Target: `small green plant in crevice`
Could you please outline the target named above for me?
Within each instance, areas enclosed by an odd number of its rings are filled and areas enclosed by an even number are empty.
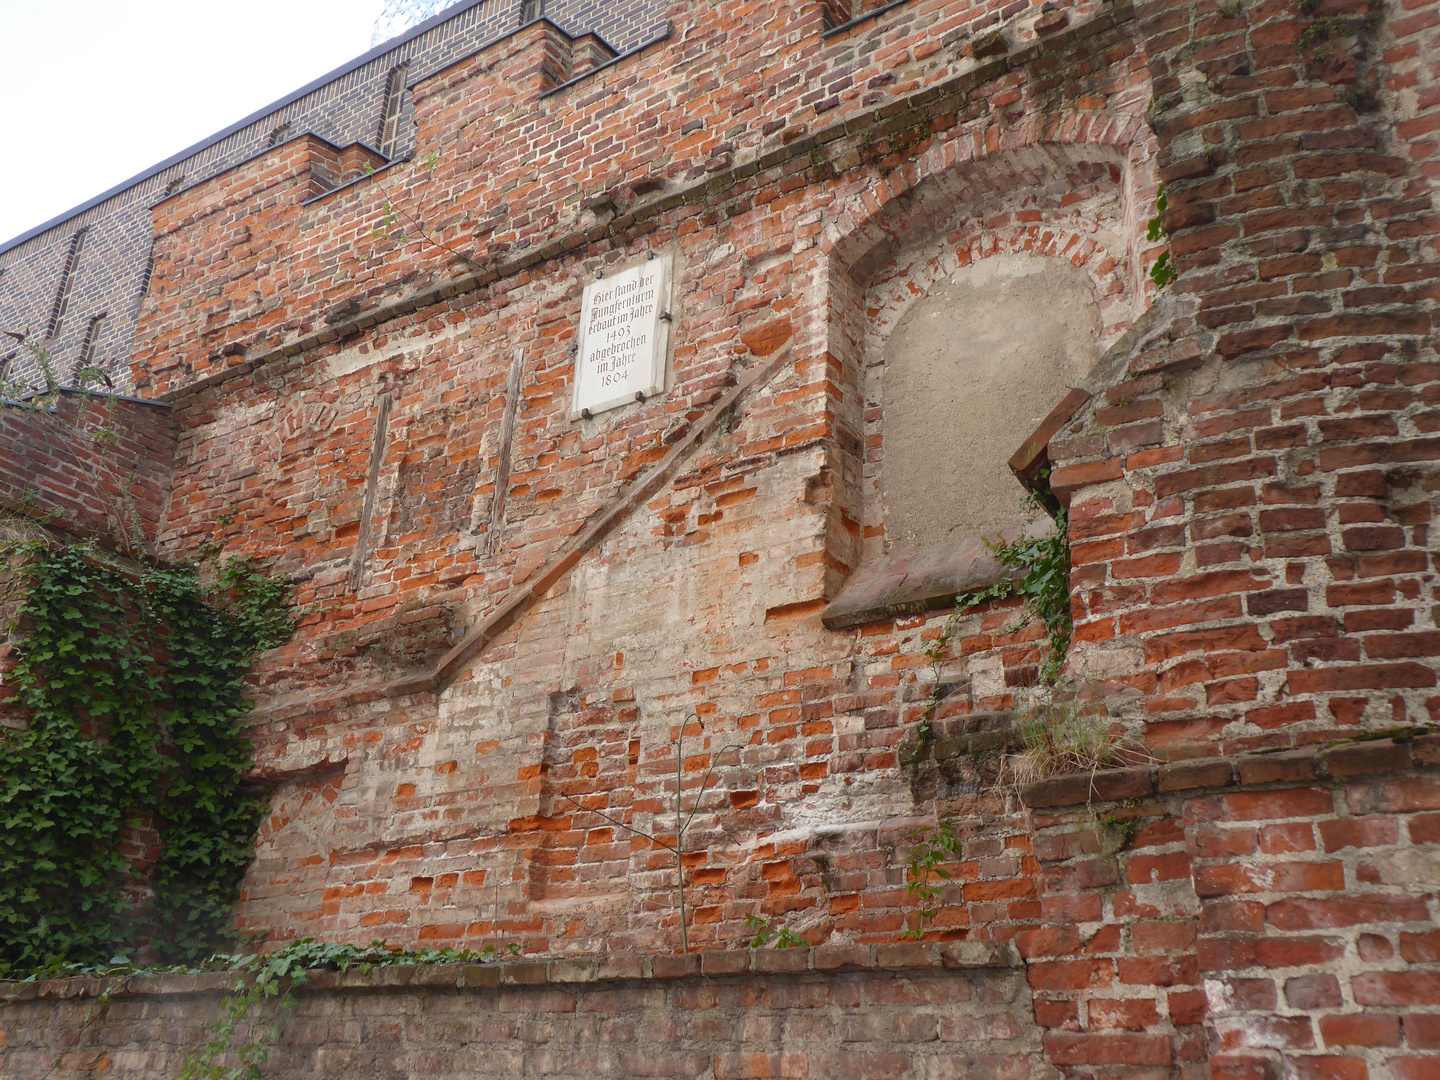
[[[752,935],[748,941],[747,948],[760,949],[770,945],[775,948],[782,949],[808,946],[808,942],[785,925],[777,926],[773,920],[767,920],[755,915],[750,915],[745,919],[744,928],[746,933]]]
[[[691,713],[679,724],[673,743],[675,750],[675,840],[673,845],[656,833],[638,829],[617,817],[597,808],[589,807],[568,793],[560,792],[559,796],[581,811],[594,814],[624,830],[674,854],[676,867],[676,900],[683,953],[689,953],[689,923],[685,890],[686,834],[700,809],[718,758],[728,753],[742,749],[745,744],[737,742],[709,751],[707,764],[696,791],[694,803],[687,812],[682,806],[683,786],[686,761],[684,742],[686,727],[693,722],[703,735],[705,725],[697,713]]]
[[[1329,40],[1340,33],[1344,28],[1344,23],[1339,19],[1332,17],[1324,17],[1315,20],[1302,31],[1299,38],[1299,48],[1304,49],[1314,49],[1321,43]]]
[[[1179,278],[1168,242],[1169,234],[1163,223],[1163,217],[1168,205],[1163,183],[1158,189],[1156,203],[1156,215],[1149,220],[1147,227],[1147,239],[1152,243],[1167,240],[1167,245],[1150,269],[1149,275],[1158,290],[1162,290]]]
[[[245,713],[244,678],[255,655],[289,637],[288,587],[238,558],[226,561],[204,576],[196,566],[164,567],[122,563],[89,544],[57,546],[27,539],[7,546],[0,556],[23,580],[16,667],[6,679],[4,709],[16,722],[0,731],[0,975],[66,964],[124,963],[141,949],[161,962],[194,961],[232,937],[228,922],[266,802],[244,780],[251,758],[241,729]],[[158,854],[139,879],[121,845],[149,833]],[[127,894],[147,886],[153,896],[140,908]]]
[[[1135,817],[1120,817],[1116,810],[1096,819],[1097,833],[1101,841],[1102,853],[1112,855],[1129,849],[1142,823]],[[1139,807],[1140,799],[1132,798],[1123,805],[1126,810],[1133,810]]]
[[[1339,90],[1338,95],[1341,101],[1359,113],[1371,112],[1377,109],[1380,103],[1378,93],[1372,88],[1358,83],[1344,86]]]
[[[387,198],[382,202],[380,219],[371,231],[372,240],[392,240],[403,244],[417,238],[422,242],[445,252],[472,268],[480,266],[471,255],[454,248],[438,239],[429,232],[423,222],[414,215]],[[431,152],[422,163],[428,174],[425,179],[432,178],[440,163],[440,155],[436,152]],[[377,171],[367,162],[363,168],[368,175]]]
[[[951,874],[944,864],[952,862],[960,857],[962,845],[951,824],[943,821],[917,832],[914,845],[906,861],[907,877],[905,889],[912,900],[919,904],[915,925],[901,935],[903,939],[924,940],[927,922],[932,924],[937,913],[936,905]]]
[[[922,650],[931,663],[934,685],[918,732],[922,741],[928,740],[946,688],[941,680],[942,664],[962,618],[977,607],[996,600],[1018,597],[1025,601],[1025,612],[1021,620],[1004,630],[1012,634],[1037,618],[1046,626],[1047,650],[1038,672],[1042,682],[1053,685],[1060,677],[1073,635],[1073,618],[1070,599],[1070,551],[1065,510],[1054,510],[1054,529],[1040,537],[1021,537],[1012,541],[986,540],[987,549],[1011,574],[993,584],[959,594],[953,611],[937,635]],[[1049,486],[1028,496],[1025,503],[1037,516],[1041,510],[1049,512],[1043,501]]]
[[[1045,625],[1048,647],[1047,654],[1040,667],[1040,680],[1052,685],[1059,677],[1069,650],[1073,631],[1070,589],[1070,551],[1065,510],[1059,508],[1054,515],[1054,529],[1039,537],[1021,537],[1013,541],[988,544],[991,554],[1007,569],[1018,576],[957,597],[957,613],[963,613],[983,602],[1006,597],[1022,597],[1026,606],[1024,619],[1006,630],[1012,633],[1036,618]],[[1032,494],[1029,501],[1033,508],[1041,508],[1040,496]]]

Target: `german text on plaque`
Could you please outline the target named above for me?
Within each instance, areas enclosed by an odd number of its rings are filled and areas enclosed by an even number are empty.
[[[593,414],[664,391],[670,257],[664,255],[588,284],[583,294],[575,388],[571,416]]]

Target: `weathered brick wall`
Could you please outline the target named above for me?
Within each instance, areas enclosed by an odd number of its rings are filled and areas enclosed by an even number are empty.
[[[446,198],[444,184],[474,183],[498,197],[524,173],[534,152],[507,132],[422,104],[422,140],[474,131],[486,170],[466,171],[469,151],[447,149],[437,170],[375,179],[312,203],[290,148],[158,207],[156,280],[146,315],[151,365],[136,381],[169,393],[185,430],[165,541],[174,556],[213,536],[272,560],[297,582],[307,613],[299,636],[266,666],[257,740],[260,772],[279,786],[241,918],[248,924],[353,936],[383,925],[411,938],[463,940],[498,901],[531,947],[583,952],[620,941],[639,950],[673,945],[672,869],[593,814],[576,815],[567,795],[642,828],[665,830],[672,737],[687,710],[707,719],[701,755],[728,745],[692,836],[702,945],[733,943],[750,913],[819,909],[788,877],[766,878],[786,829],[834,822],[845,844],[866,844],[876,818],[923,819],[936,805],[898,769],[901,745],[914,740],[930,691],[925,618],[829,633],[817,615],[863,555],[852,538],[860,520],[883,540],[883,523],[858,481],[864,345],[832,342],[823,295],[881,273],[880,308],[903,306],[902,274],[934,275],[903,227],[905,207],[947,205],[978,158],[970,205],[1004,210],[951,240],[952,259],[1015,249],[1065,255],[1092,272],[1113,337],[1139,305],[1151,141],[1142,119],[1145,72],[1124,23],[1107,14],[1042,48],[1027,21],[1009,30],[1026,46],[982,71],[955,37],[941,60],[927,46],[936,26],[995,25],[985,10],[931,3],[863,31],[907,42],[891,72],[930,104],[905,113],[840,98],[805,139],[753,141],[766,158],[723,165],[701,182],[678,156],[664,192],[618,219],[586,226],[595,255],[567,240],[512,258],[506,248],[455,286],[433,284],[432,248],[403,244],[402,281],[381,273],[358,294],[341,267],[349,254],[396,247],[369,234],[385,199]],[[611,261],[657,247],[678,255],[673,389],[657,402],[573,425],[567,401],[577,284]],[[943,677],[952,690],[936,723],[961,727],[994,722],[1038,657],[1038,629],[1011,630],[1013,602],[970,619]],[[541,564],[699,423],[727,384],[777,356],[781,374],[741,398],[735,423],[713,431],[571,574],[552,577]],[[711,51],[677,67],[662,47],[626,62],[664,71],[631,103],[634,75],[623,63],[594,77],[635,116],[655,112],[678,131],[691,69],[752,64],[759,39],[724,8],[694,5],[678,39],[732,34],[733,61]],[[548,31],[536,26],[443,76],[454,109],[508,115],[510,95],[535,94]],[[426,672],[465,629],[480,625],[538,575],[531,611],[436,698],[394,698],[364,685]],[[558,142],[589,127],[595,100],[576,88],[543,101]],[[496,491],[508,374],[519,349],[521,374],[507,488]],[[883,215],[897,143],[915,194]],[[579,201],[568,157],[547,157],[561,172],[544,200]],[[793,8],[798,32],[818,40],[816,11]],[[1094,188],[1088,222],[1061,195]],[[636,122],[635,155],[662,138]],[[710,210],[711,188],[724,193],[725,214]],[[871,933],[858,915],[840,933]],[[874,871],[893,878],[903,855]],[[937,133],[913,144],[913,124]]]
[[[818,942],[891,944],[920,917],[904,882],[918,826],[951,820],[965,841],[928,934],[942,940],[1014,941],[1024,957],[1048,1060],[1070,1076],[1423,1078],[1435,1074],[1436,762],[1432,724],[1437,681],[1430,413],[1433,390],[1435,4],[1372,13],[1283,3],[1032,6],[913,0],[839,34],[826,34],[822,4],[677,4],[668,39],[553,94],[566,36],[538,23],[416,83],[417,161],[312,200],[310,142],[298,140],[157,206],[155,283],[145,307],[134,384],[172,403],[181,433],[161,549],[182,558],[210,539],[269,561],[295,582],[303,614],[298,636],[260,667],[255,776],[275,789],[237,920],[271,936],[480,945],[498,938],[550,956],[675,950],[676,741],[684,735],[685,868],[692,948],[733,948],[756,913]],[[992,602],[960,619],[939,658],[943,591],[904,595],[868,622],[827,630],[823,614],[857,572],[887,571],[882,341],[917,295],[965,263],[1012,251],[1067,258],[1089,276],[1109,352],[1040,437],[1069,512],[1077,636],[1069,667],[1103,701],[1134,768],[1013,790],[988,763],[1042,658],[1043,631],[1016,623],[1018,600]],[[674,347],[667,393],[590,420],[568,419],[582,283],[653,252],[675,257]],[[1157,299],[1146,278],[1157,178],[1166,181],[1179,280]],[[406,210],[405,239],[385,223],[386,204]],[[1030,433],[996,432],[1001,459]]]
[[[1360,724],[1404,724],[1435,720],[1437,642],[1431,610],[1434,541],[1428,536],[1435,446],[1428,417],[1438,378],[1432,322],[1437,264],[1432,199],[1434,89],[1432,16],[1422,13],[1346,23],[1355,12],[1336,5],[1331,23],[1262,5],[1233,18],[1176,8],[1154,9],[1175,40],[1153,56],[1162,154],[1182,311],[1157,321],[1103,397],[1094,397],[1050,448],[1057,486],[1071,506],[1080,664],[1120,672],[1146,696],[1146,739],[1161,747],[1220,746],[1227,752],[1300,744]],[[1347,34],[1361,39],[1362,67],[1316,70],[1326,32],[1332,57]],[[1182,88],[1191,55],[1225,57],[1199,64],[1204,91]]]
[[[1043,924],[1017,933],[1050,1060],[1069,1073],[1115,1074],[1128,1065],[1168,1066],[1180,1074],[1207,1069],[1211,1076],[1433,1076],[1439,1062],[1435,891],[1440,869],[1436,808],[1440,808],[1440,737],[1430,734],[1411,743],[1386,740],[1114,772],[1091,784],[1086,776],[1037,784],[1027,790]]]
[[[96,538],[105,545],[138,555],[155,542],[168,494],[175,443],[170,408],[163,404],[94,393],[62,392],[36,406],[13,403],[0,404],[0,509],[77,535]]]
[[[976,950],[903,947],[885,950],[835,949],[715,953],[699,957],[617,957],[605,962],[508,963],[485,966],[381,969],[370,975],[313,972],[294,1012],[280,1014],[282,1032],[263,1069],[266,1077],[398,1076],[555,1078],[628,1077],[816,1077],[930,1080],[983,1076],[1003,1080],[1038,1080],[1051,1074],[1041,1055],[1022,974]],[[186,1055],[205,1043],[228,975],[40,984],[0,1006],[0,1072],[14,1080],[60,1080],[101,1075],[119,1080],[179,1076]]]

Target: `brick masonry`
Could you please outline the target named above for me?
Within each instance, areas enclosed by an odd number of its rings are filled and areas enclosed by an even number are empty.
[[[63,392],[34,405],[0,403],[0,507],[76,536],[91,537],[136,555],[152,549],[169,491],[175,444],[170,408],[160,403],[95,393]]]
[[[927,935],[933,941],[1014,942],[1023,960],[1046,1060],[1066,1075],[1420,1080],[1436,1071],[1436,710],[1440,703],[1434,552],[1436,177],[1437,13],[1431,0],[1369,12],[1327,0],[1310,12],[1287,3],[997,4],[912,0],[828,34],[825,4],[676,3],[665,40],[571,82],[565,66],[592,54],[562,26],[542,20],[412,79],[417,160],[331,187],[351,143],[300,133],[153,206],[154,270],[133,352],[133,387],[171,406],[179,436],[157,549],[181,559],[211,540],[264,560],[294,581],[303,613],[297,636],[256,670],[255,778],[274,789],[237,921],[278,941],[299,936],[480,946],[499,939],[549,958],[675,951],[675,782],[680,737],[691,947],[733,949],[757,914],[821,944],[890,946],[918,922],[904,867],[920,825],[951,820],[965,841]],[[1090,278],[1108,352],[1042,441],[1069,515],[1077,637],[1069,668],[1102,698],[1135,768],[1016,791],[999,785],[981,750],[1001,745],[1045,644],[1011,599],[967,614],[935,664],[945,612],[890,610],[836,630],[822,620],[846,581],[886,560],[882,341],[917,294],[968,262],[1015,251],[1069,259]],[[590,421],[567,418],[582,283],[655,251],[675,256],[668,392]],[[1179,280],[1157,298],[1145,274],[1160,250],[1145,235],[1161,179]],[[1030,433],[996,432],[1003,461]]]
[[[1048,1076],[1035,1026],[1026,1014],[1024,975],[972,950],[909,947],[878,950],[836,949],[711,953],[701,957],[618,957],[603,963],[561,962],[380,969],[372,974],[313,972],[293,1012],[281,1014],[281,1034],[264,1067],[266,1077],[339,1076],[540,1077],[893,1077],[897,1080],[941,1080],[978,1075],[1006,1080]],[[179,1075],[187,1053],[204,1043],[229,976],[165,976],[107,985],[40,984],[0,1007],[0,1049],[7,1078],[59,1080],[100,1075],[123,1080]]]
[[[90,319],[105,315],[93,348],[93,363],[106,369],[120,389],[129,390],[129,364],[141,303],[148,288],[151,248],[150,207],[159,200],[263,154],[276,142],[310,133],[342,147],[361,141],[380,149],[391,72],[404,65],[404,77],[412,79],[452,63],[516,29],[521,6],[519,0],[477,0],[463,2],[394,42],[385,43],[330,79],[288,98],[107,194],[103,199],[0,246],[0,329],[33,331],[32,341],[47,349],[58,375],[69,381],[79,365]],[[595,32],[618,51],[627,51],[653,36],[664,17],[654,0],[598,3],[594,0],[547,0],[546,15],[574,35]],[[53,335],[45,333],[75,234],[84,229],[84,242],[73,276],[66,316]],[[413,103],[403,94],[391,154],[401,158],[413,152]],[[25,352],[7,343],[0,345],[0,377],[8,359],[11,377],[38,380],[39,373]]]

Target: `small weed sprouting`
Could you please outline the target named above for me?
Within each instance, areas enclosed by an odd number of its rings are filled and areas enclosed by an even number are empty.
[[[960,856],[962,845],[951,824],[942,821],[931,827],[923,828],[916,834],[915,843],[906,862],[907,870],[906,891],[920,906],[916,914],[916,924],[901,935],[903,939],[924,940],[927,922],[932,924],[937,912],[936,904],[943,891],[943,885],[935,882],[949,881],[951,874],[944,864],[955,861]]]
[[[1049,647],[1038,672],[1042,682],[1053,683],[1060,677],[1073,635],[1073,617],[1070,604],[1070,551],[1065,510],[1059,509],[1054,513],[1055,530],[1039,537],[1022,537],[1012,541],[985,541],[992,556],[1016,575],[956,596],[956,607],[942,627],[939,635],[925,646],[924,653],[931,663],[934,681],[930,699],[919,728],[920,739],[927,740],[933,732],[932,724],[946,690],[941,680],[941,666],[961,618],[983,603],[1016,596],[1026,600],[1026,611],[1020,622],[1006,629],[1007,634],[1022,628],[1034,618],[1045,623]],[[1025,500],[1035,520],[1047,510],[1040,495],[1033,492]],[[1040,476],[1044,495],[1048,495],[1047,473]]]
[[[1321,42],[1328,40],[1342,29],[1343,24],[1338,19],[1331,17],[1324,17],[1316,20],[1302,31],[1299,40],[1299,44],[1302,49],[1312,49]]]
[[[1371,88],[1357,84],[1352,84],[1344,87],[1338,92],[1339,99],[1358,113],[1362,113],[1375,111],[1379,106],[1379,98],[1377,93]]]
[[[1157,290],[1162,290],[1177,279],[1178,273],[1174,265],[1168,240],[1169,234],[1163,223],[1163,217],[1168,205],[1164,186],[1160,185],[1157,194],[1155,216],[1150,219],[1147,226],[1147,238],[1150,242],[1167,241],[1167,246],[1151,268],[1149,275]]]
[[[460,251],[443,242],[429,232],[423,222],[405,209],[386,198],[382,203],[379,221],[371,230],[371,239],[407,244],[414,239],[443,251],[473,269],[479,266],[471,255]],[[440,155],[433,151],[420,164],[429,173],[423,179],[432,179],[440,163]],[[367,175],[377,171],[367,163],[363,168]]]
[[[744,743],[732,743],[708,752],[708,762],[700,781],[693,805],[687,812],[682,806],[683,782],[686,760],[684,745],[686,727],[693,721],[703,735],[704,725],[698,714],[691,713],[679,724],[675,738],[675,843],[670,843],[656,833],[641,830],[602,810],[588,806],[571,795],[560,791],[559,796],[581,811],[597,815],[624,830],[674,854],[676,869],[676,897],[681,935],[682,952],[689,953],[689,926],[685,895],[685,839],[687,831],[700,809],[718,758],[731,752],[743,749]]]
[[[808,946],[808,941],[783,925],[778,928],[772,920],[767,920],[752,914],[745,919],[744,928],[747,934],[754,934],[749,939],[747,947],[753,949],[761,949],[772,943],[774,948],[783,949]]]

